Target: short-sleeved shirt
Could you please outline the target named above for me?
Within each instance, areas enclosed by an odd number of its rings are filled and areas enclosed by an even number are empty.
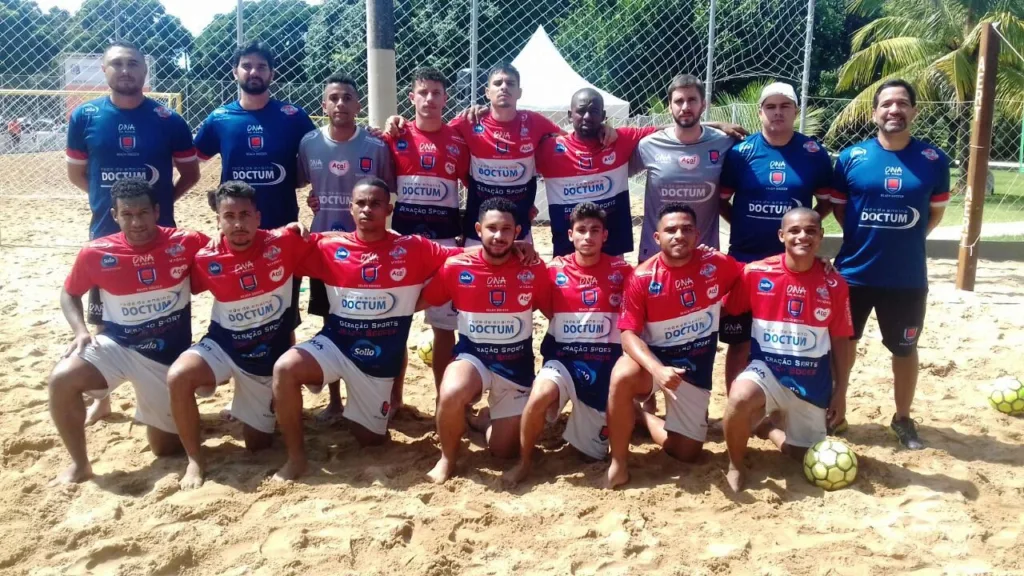
[[[195,139],[195,145],[200,158],[204,160],[220,154],[222,167],[220,181],[240,180],[255,188],[257,207],[261,213],[260,228],[269,229],[280,227],[298,220],[298,206],[296,198],[297,170],[297,157],[301,139],[316,127],[302,108],[272,98],[264,107],[258,110],[246,110],[236,101],[215,109],[201,125]]]
[[[392,228],[401,234],[420,235],[434,240],[455,238],[461,234],[461,224],[459,218],[459,181],[465,178],[469,168],[469,152],[464,139],[451,127],[444,125],[437,131],[431,132],[421,130],[411,121],[396,138],[385,135],[385,142],[389,145],[394,162],[397,185],[397,199],[392,218]]]
[[[475,125],[459,117],[448,124],[459,132],[468,145],[470,156],[470,165],[467,182],[467,200],[462,229],[467,239],[480,240],[475,228],[480,206],[486,200],[493,197],[501,197],[513,201],[517,207],[517,222],[522,228],[519,239],[525,238],[530,232],[531,226],[529,214],[535,203],[537,184],[534,154],[542,139],[548,135],[561,133],[560,128],[540,113],[529,111],[519,111],[515,119],[505,122],[499,121],[491,114],[487,114]]]
[[[537,171],[544,177],[553,239],[554,255],[561,256],[571,254],[575,249],[568,238],[571,213],[575,206],[586,201],[593,202],[606,211],[609,236],[603,247],[604,252],[613,255],[621,255],[633,251],[632,222],[629,193],[629,162],[640,140],[658,128],[626,128],[617,128],[618,137],[614,144],[604,147],[599,140],[581,140],[575,133],[542,140],[536,155]]]
[[[117,180],[129,178],[145,180],[153,186],[160,209],[159,225],[175,227],[174,211],[173,162],[187,162],[196,160],[190,129],[184,119],[174,111],[149,98],[133,109],[121,109],[114,105],[108,95],[85,103],[74,109],[69,120],[66,154],[69,164],[86,164],[89,184],[89,202],[92,215],[90,226],[90,237],[95,238],[119,232],[119,227],[110,214],[112,206],[109,190]]]
[[[729,254],[741,262],[751,262],[781,253],[785,250],[778,237],[782,217],[788,210],[798,207],[811,207],[815,197],[819,202],[829,201],[831,196],[832,164],[826,149],[810,138],[795,132],[789,142],[778,147],[772,145],[759,132],[734,145],[726,153],[721,178],[721,199],[733,199],[729,243]]]
[[[285,229],[259,230],[247,250],[234,252],[223,237],[211,241],[196,254],[191,280],[194,295],[209,290],[214,298],[211,321],[207,337],[218,343],[239,368],[253,375],[271,376],[275,362],[291,345],[291,337],[297,313],[293,305],[292,292],[295,288],[291,279],[311,246],[296,233]]]
[[[832,393],[831,337],[849,338],[853,333],[847,283],[836,272],[826,273],[821,262],[815,261],[811,269],[804,272],[794,272],[786,267],[784,257],[779,255],[746,265],[741,280],[728,298],[727,313],[735,315],[752,310],[751,359],[763,361],[780,383],[790,389],[801,398],[821,408],[828,408]]]
[[[662,206],[669,203],[683,203],[695,210],[699,232],[699,242],[717,249],[719,245],[719,185],[724,158],[734,140],[718,129],[704,126],[698,143],[684,145],[675,137],[674,126],[659,130],[641,140],[630,162],[631,173],[647,170],[645,190],[644,212],[639,255],[639,261],[644,261],[660,251],[652,236],[657,228],[657,215]]]
[[[695,386],[710,390],[721,314],[722,300],[738,282],[743,266],[717,250],[694,254],[686,264],[676,267],[668,266],[660,252],[637,267],[626,291],[619,320],[619,329],[635,332],[649,347],[652,353],[666,366],[673,366],[687,369],[686,379]]]
[[[530,266],[524,265],[514,256],[498,267],[488,263],[480,252],[450,257],[433,280],[424,289],[423,298],[430,305],[437,306],[450,301],[458,311],[458,341],[454,350],[456,355],[466,353],[476,357],[492,372],[524,388],[532,387],[534,368],[532,311],[548,301],[550,286],[545,266],[541,263]]]
[[[612,368],[622,353],[618,319],[624,290],[632,274],[632,266],[620,257],[602,254],[599,263],[586,267],[579,265],[574,254],[556,258],[546,267],[551,286],[549,303],[541,306],[541,310],[551,319],[541,345],[541,352],[545,361],[559,360],[571,375],[577,398],[585,404],[601,412],[606,410]]]
[[[191,345],[190,277],[195,255],[210,239],[195,231],[159,227],[156,239],[143,246],[132,246],[121,232],[90,241],[79,253],[63,288],[72,296],[82,296],[94,287],[98,287],[103,308],[103,326],[101,332],[122,346],[164,365],[169,365]]]
[[[834,264],[849,284],[893,288],[921,289],[927,287],[926,236],[931,207],[943,207],[949,202],[950,184],[949,160],[944,152],[929,143],[914,139],[901,151],[886,151],[875,138],[843,150],[836,163],[833,182],[832,203],[846,206],[843,228],[843,243]]]
[[[319,209],[314,216],[311,228],[312,232],[342,231],[351,232],[356,229],[350,210],[353,189],[357,181],[367,177],[377,177],[385,181],[394,192],[395,188],[394,166],[389,149],[383,140],[372,135],[360,126],[350,140],[342,142],[331,140],[328,126],[306,134],[300,144],[298,166],[298,186],[312,185],[312,194],[319,199]]]

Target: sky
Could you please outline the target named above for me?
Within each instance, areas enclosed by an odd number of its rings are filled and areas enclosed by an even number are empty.
[[[178,17],[184,26],[195,36],[199,34],[206,25],[210,23],[216,14],[229,13],[237,5],[237,0],[160,0],[167,13]],[[83,0],[35,0],[43,11],[48,11],[52,6],[67,10],[73,14],[82,6]],[[310,4],[321,4],[323,0],[304,0]]]

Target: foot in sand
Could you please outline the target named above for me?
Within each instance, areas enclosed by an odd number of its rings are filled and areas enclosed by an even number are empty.
[[[287,481],[294,480],[304,475],[308,467],[308,462],[304,459],[302,461],[289,459],[282,468],[277,471],[273,476],[273,480],[278,481]]]
[[[503,473],[501,477],[502,484],[507,488],[516,488],[529,474],[532,466],[530,462],[525,462],[521,460],[511,469]]]
[[[744,470],[737,468],[730,464],[726,477],[727,483],[734,493],[742,492],[744,488],[745,474]]]
[[[185,491],[196,489],[202,486],[204,479],[203,469],[197,461],[190,460],[183,476],[179,483],[180,488]]]
[[[85,426],[90,426],[110,415],[112,411],[111,406],[111,400],[109,396],[96,400],[88,407],[85,422]]]
[[[432,469],[426,474],[427,478],[432,482],[439,485],[445,483],[454,473],[454,463],[448,460],[446,457],[442,456]]]
[[[628,471],[625,465],[620,463],[613,459],[608,469],[605,487],[608,489],[613,489],[628,482],[630,478]]]
[[[316,416],[316,422],[322,424],[334,423],[343,417],[343,406],[339,403],[337,404],[330,404]]]
[[[93,476],[91,465],[87,464],[81,467],[76,464],[72,464],[62,472],[49,483],[51,486],[69,484],[75,484],[83,482]]]

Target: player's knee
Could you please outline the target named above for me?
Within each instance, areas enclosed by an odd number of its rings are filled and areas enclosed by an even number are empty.
[[[178,454],[183,451],[183,447],[177,435],[155,429],[150,427],[148,433],[149,446],[154,456],[159,457],[164,457]]]
[[[364,428],[355,426],[351,430],[354,437],[361,447],[370,447],[383,445],[387,441],[388,437],[387,433],[383,434],[378,434]]]
[[[245,444],[247,450],[254,452],[266,449],[271,446],[273,439],[273,435],[253,428],[246,424],[243,428],[243,436]]]
[[[167,384],[171,394],[194,394],[200,383],[198,371],[184,363],[176,361],[168,370],[167,380]]]
[[[675,459],[685,463],[692,463],[697,461],[701,455],[703,450],[703,444],[698,442],[690,441],[680,438],[680,441],[672,443],[666,444],[666,451]]]
[[[84,375],[80,373],[66,361],[62,361],[53,370],[50,374],[47,381],[49,394],[52,396],[67,392],[81,392],[81,382]]]
[[[298,382],[296,376],[300,368],[303,361],[302,357],[294,350],[289,350],[276,361],[273,368],[273,387],[275,394],[280,389],[296,386]]]
[[[744,414],[749,413],[764,405],[765,400],[763,392],[755,382],[744,379],[737,379],[732,385],[729,394],[727,406],[727,410],[735,414]]]
[[[518,457],[520,445],[517,438],[504,438],[499,440],[492,438],[488,447],[491,454],[495,457],[505,459],[510,459]]]

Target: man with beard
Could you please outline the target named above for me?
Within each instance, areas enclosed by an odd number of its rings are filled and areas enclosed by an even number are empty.
[[[145,58],[135,46],[126,42],[115,42],[106,49],[103,56],[102,69],[111,90],[110,94],[82,104],[74,109],[69,120],[66,154],[68,178],[73,184],[87,193],[92,214],[89,237],[93,239],[119,232],[120,228],[112,214],[111,187],[117,180],[128,178],[142,179],[152,184],[160,209],[159,226],[174,227],[174,202],[185,194],[199,179],[200,171],[191,137],[191,130],[181,115],[142,94],[148,69]],[[103,312],[98,288],[89,292],[87,318],[89,324],[102,325]],[[91,404],[86,420],[89,425],[110,413],[109,396]],[[172,181],[175,167],[180,175],[177,181]]]
[[[902,445],[913,450],[924,448],[910,414],[919,371],[917,346],[926,313],[928,285],[925,244],[927,236],[941,221],[950,193],[949,160],[943,150],[911,136],[910,129],[917,114],[915,89],[906,81],[897,79],[881,83],[873,97],[873,119],[878,128],[877,137],[842,150],[835,167],[832,197],[836,219],[843,228],[843,243],[834,264],[848,283],[854,333],[849,345],[855,349],[871,310],[875,310],[884,345],[891,353],[896,412],[890,426]]]

